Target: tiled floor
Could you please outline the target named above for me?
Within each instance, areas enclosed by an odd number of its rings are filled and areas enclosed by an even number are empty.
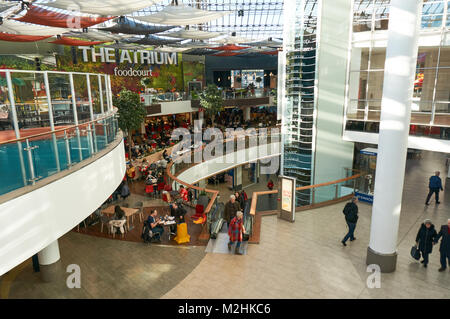
[[[275,216],[263,217],[260,245],[249,245],[247,256],[237,256],[221,254],[207,254],[198,267],[163,298],[187,298],[195,294],[198,298],[450,298],[450,271],[439,273],[439,254],[437,248],[432,255],[429,267],[425,269],[408,255],[420,224],[426,218],[430,218],[438,225],[444,224],[450,216],[450,197],[448,191],[440,206],[432,204],[428,208],[424,205],[428,178],[437,168],[446,173],[444,166],[444,154],[425,153],[422,160],[411,160],[408,164],[399,234],[398,263],[396,272],[381,275],[381,288],[370,289],[365,285],[369,274],[365,261],[366,251],[369,241],[371,206],[360,203],[360,217],[356,233],[357,240],[344,247],[339,242],[347,231],[341,210],[345,203],[298,213],[295,224],[280,220]]]
[[[6,280],[9,276],[4,276],[0,282],[0,297],[19,298],[158,298],[171,289],[195,268],[204,256],[204,247],[183,246],[181,247],[156,245],[114,240],[86,235],[74,232],[70,232],[59,240],[63,273],[55,282],[43,284],[38,273],[33,273],[31,264],[29,260],[8,289]],[[68,264],[76,264],[80,266],[81,272],[81,289],[69,289],[66,285],[67,278],[70,274],[64,272]]]
[[[397,270],[393,273],[381,275],[381,288],[368,289],[366,283],[369,273],[365,264],[366,251],[369,241],[371,206],[360,203],[360,218],[355,235],[357,240],[344,247],[339,242],[347,231],[342,212],[344,203],[297,213],[295,224],[280,220],[275,216],[263,217],[260,245],[248,245],[247,254],[242,256],[204,252],[205,247],[178,247],[146,246],[142,244],[87,236],[71,232],[60,239],[60,243],[63,265],[78,263],[82,270],[82,289],[72,290],[65,287],[65,280],[48,284],[41,283],[29,264],[19,273],[8,291],[10,298],[70,298],[74,297],[91,298],[155,298],[159,297],[170,298],[450,298],[450,270],[439,274],[439,254],[436,248],[430,258],[430,266],[426,269],[408,255],[420,223],[426,218],[431,218],[438,227],[450,217],[450,192],[448,188],[439,205],[424,206],[428,178],[438,168],[445,174],[445,154],[425,153],[421,160],[409,160],[407,170],[399,234]],[[0,292],[4,293],[4,280],[0,284]]]

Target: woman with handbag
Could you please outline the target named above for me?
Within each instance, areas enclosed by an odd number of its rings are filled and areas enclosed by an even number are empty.
[[[426,268],[429,261],[429,256],[432,252],[432,250],[437,234],[435,227],[430,219],[426,219],[421,225],[416,237],[416,246],[418,246],[418,250],[421,252],[423,259],[421,262],[424,266]]]

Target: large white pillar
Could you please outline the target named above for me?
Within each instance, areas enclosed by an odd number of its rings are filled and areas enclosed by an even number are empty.
[[[410,120],[411,104],[418,48],[418,36],[422,5],[422,0],[392,0],[390,10],[383,89],[375,185],[369,248],[367,255],[367,264],[376,264],[380,266],[382,272],[391,272],[395,270],[397,257],[397,241],[402,198]]]
[[[60,273],[60,263],[58,263],[60,256],[58,240],[56,240],[50,244],[38,253],[38,258],[40,267],[41,277],[43,281],[47,282],[54,281]]]

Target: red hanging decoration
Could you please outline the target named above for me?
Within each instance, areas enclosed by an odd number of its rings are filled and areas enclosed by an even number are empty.
[[[97,24],[110,20],[115,17],[100,17],[78,16],[52,11],[33,5],[29,5],[27,12],[23,17],[17,18],[14,20],[30,23],[54,27],[68,28],[77,29],[90,27]]]
[[[230,45],[226,45],[218,47],[213,47],[209,49],[220,51],[234,51],[241,50],[249,48],[250,47],[237,46],[233,44],[228,44]]]
[[[5,33],[0,33],[0,39],[1,41],[20,42],[33,42],[43,40],[48,38],[52,36],[41,36],[25,35],[21,35]]]

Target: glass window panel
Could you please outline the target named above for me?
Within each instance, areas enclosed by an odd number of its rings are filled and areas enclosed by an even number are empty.
[[[414,82],[414,89],[413,98],[419,101],[433,101],[433,95],[435,75],[436,69],[416,69],[416,74]]]
[[[382,96],[383,89],[384,71],[370,71],[369,75],[368,86],[368,95],[367,99],[370,100],[381,100]]]
[[[26,128],[43,127],[50,127],[48,112],[48,105],[43,73],[35,73],[11,72],[11,77],[14,93],[16,109],[20,129]]]
[[[7,83],[6,77],[6,73],[0,73],[0,130],[12,130],[13,128],[12,123],[11,108],[9,98]]]
[[[372,111],[374,110],[370,111],[369,109],[368,116],[368,121],[374,121],[378,122],[380,119],[380,117],[381,111]]]
[[[423,4],[422,15],[441,14],[443,13],[444,8],[444,4],[442,0],[438,0],[436,1],[428,1]]]
[[[411,115],[411,124],[429,124],[431,120],[431,112],[412,112]],[[426,103],[425,104],[423,107],[428,109],[429,105],[425,105],[428,103]],[[423,103],[421,103],[420,102],[421,108],[424,103]]]
[[[60,73],[53,73],[49,72],[48,77],[52,104],[54,121],[55,127],[59,125],[73,125],[74,123],[73,109],[72,106],[71,93],[69,75]]]
[[[99,85],[98,76],[96,75],[90,75],[90,81],[91,93],[93,108],[94,118],[95,116],[96,115],[101,114],[101,104],[100,106],[101,101],[100,96],[101,92],[99,90]]]
[[[85,74],[73,74],[73,80],[74,84],[75,94],[77,109],[77,115],[79,123],[85,122],[90,120],[89,98],[88,93],[87,82],[87,78]]]
[[[358,99],[362,99],[362,100],[366,99],[366,88],[368,77],[368,72],[366,71],[361,71],[360,74],[359,84],[358,95]]]
[[[441,27],[443,15],[442,14],[440,15],[436,15],[422,16],[421,27],[422,29],[427,28],[436,28]]]
[[[434,121],[435,125],[449,126],[450,128],[450,103],[436,103],[435,106],[435,116]]]
[[[362,120],[364,119],[364,115],[365,101],[363,101],[351,100],[347,108],[347,118],[349,119]]]
[[[450,47],[441,47],[441,51],[440,55],[439,64],[440,67],[449,67],[450,65]]]
[[[450,69],[444,68],[440,68],[438,71],[438,75],[436,88],[436,92],[435,101],[441,102],[450,101]]]
[[[353,32],[359,32],[370,31],[371,29],[371,25],[372,21],[370,20],[359,20],[359,19],[353,22]]]
[[[417,68],[434,68],[438,65],[437,64],[439,49],[438,47],[420,47],[418,51],[417,64]]]
[[[370,62],[371,64],[370,66],[371,70],[374,69],[384,69],[385,62],[386,56],[386,52],[385,48],[375,48],[372,50]]]
[[[387,17],[380,16],[380,18],[377,18],[375,21],[374,29],[377,30],[387,30],[388,28],[389,21]]]

